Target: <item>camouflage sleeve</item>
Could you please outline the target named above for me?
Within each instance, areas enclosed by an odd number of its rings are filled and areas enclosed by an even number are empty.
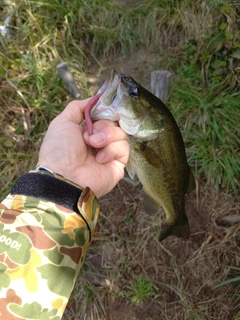
[[[84,189],[58,175],[54,175],[43,171],[31,171],[18,179],[9,195],[0,203],[0,319],[6,320],[25,319],[52,319],[57,320],[61,318],[82,265],[95,228],[99,212],[98,200],[89,188]]]

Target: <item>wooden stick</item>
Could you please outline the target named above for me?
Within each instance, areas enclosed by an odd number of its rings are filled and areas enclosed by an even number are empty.
[[[63,62],[59,64],[56,67],[66,87],[66,88],[70,94],[74,99],[79,99],[81,95],[76,83],[68,67],[67,63]]]
[[[168,89],[169,79],[171,75],[172,74],[168,71],[164,70],[156,70],[151,73],[151,92],[163,101],[165,101],[168,95]]]

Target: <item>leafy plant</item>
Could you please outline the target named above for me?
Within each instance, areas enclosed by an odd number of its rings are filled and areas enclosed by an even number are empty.
[[[240,57],[240,35],[236,31],[238,28],[238,19],[240,12],[239,6],[234,9],[228,2],[219,2],[220,6],[220,10],[222,17],[216,30],[205,39],[205,46],[206,50],[199,56],[205,70],[205,75],[207,83],[212,82],[211,78],[215,80],[215,82],[221,82],[222,86],[224,85],[225,89],[230,88],[234,89],[235,87],[240,85],[239,77]]]
[[[193,86],[194,85],[198,85],[200,84],[202,79],[200,69],[201,71],[201,66],[198,59],[196,59],[197,50],[197,46],[194,44],[190,42],[182,47],[182,53],[180,58],[178,59],[172,59],[173,64],[172,68],[176,68],[174,69],[177,70],[177,74],[182,77],[189,83]]]
[[[132,303],[140,303],[150,298],[152,298],[156,299],[159,295],[156,294],[154,289],[153,284],[146,276],[139,275],[133,275],[133,280],[128,288],[130,290],[126,291],[120,292],[120,296],[122,296],[130,298]]]

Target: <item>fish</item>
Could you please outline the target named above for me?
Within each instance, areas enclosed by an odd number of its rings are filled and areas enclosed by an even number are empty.
[[[187,216],[185,212],[185,195],[190,192],[195,188],[195,182],[193,174],[187,160],[183,139],[179,128],[171,112],[161,100],[139,84],[131,77],[112,69],[109,77],[98,91],[97,95],[91,99],[85,111],[85,119],[90,135],[92,131],[91,121],[106,119],[113,121],[117,121],[122,130],[127,133],[129,138],[130,150],[129,160],[126,167],[129,175],[133,180],[136,175],[143,187],[145,193],[143,206],[146,212],[150,214],[158,213],[162,207],[165,213],[166,219],[162,224],[159,236],[159,242],[172,235],[182,238],[189,238],[190,234],[190,230]]]

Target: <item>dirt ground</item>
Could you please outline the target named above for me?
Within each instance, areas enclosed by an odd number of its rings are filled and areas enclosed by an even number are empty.
[[[98,89],[109,76],[111,68],[113,68],[120,72],[130,76],[138,82],[147,89],[150,90],[150,83],[151,71],[153,71],[154,65],[161,63],[159,60],[159,53],[155,50],[148,51],[145,47],[142,47],[137,50],[133,52],[130,56],[124,56],[120,54],[115,55],[110,58],[104,58],[104,57],[100,59],[101,68],[95,63],[92,62],[89,67],[90,72],[89,77],[89,86],[92,87],[93,91]],[[164,58],[163,65],[166,62],[166,58]]]
[[[188,241],[171,236],[159,244],[158,236],[162,219],[161,215],[151,216],[146,214],[142,207],[143,193],[141,185],[136,186],[124,180],[119,183],[111,193],[101,199],[101,215],[96,233],[87,257],[87,261],[83,274],[78,280],[63,319],[140,320],[199,320],[232,320],[240,319],[239,283],[235,282],[219,287],[215,287],[221,282],[239,275],[239,271],[229,268],[229,266],[240,267],[240,223],[229,226],[221,220],[226,216],[235,215],[240,215],[240,203],[222,191],[218,196],[214,192],[212,187],[206,184],[204,180],[197,177],[197,187],[191,194],[186,196],[186,210],[191,231],[191,235]],[[130,57],[117,56],[109,60],[102,58],[100,62],[104,68],[97,77],[95,64],[88,78],[94,90],[103,83],[112,67],[133,77],[150,90],[150,75],[154,65],[158,62],[159,52],[148,52],[142,47]],[[135,275],[145,275],[152,283],[156,295],[141,303],[132,303],[127,293],[131,292],[131,284]]]

